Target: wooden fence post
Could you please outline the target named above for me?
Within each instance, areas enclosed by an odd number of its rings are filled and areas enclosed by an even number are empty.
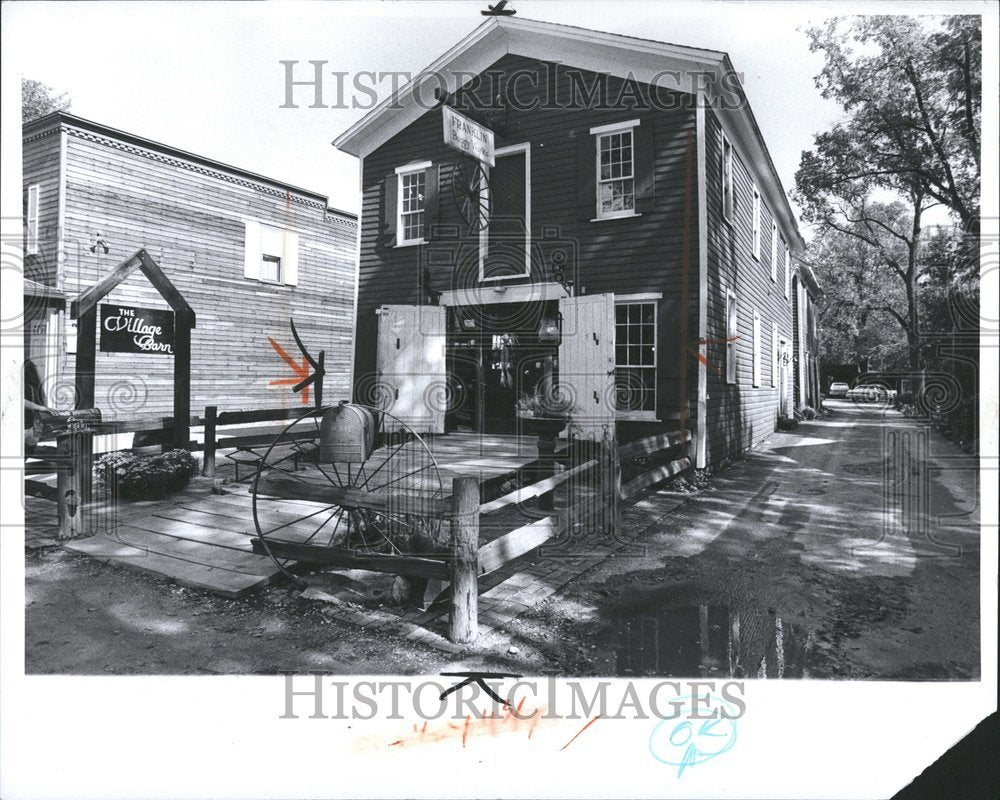
[[[203,445],[204,457],[202,475],[211,478],[215,476],[216,458],[216,428],[217,406],[207,406],[205,409],[204,432],[204,441]]]
[[[478,481],[475,477],[461,477],[453,480],[452,494],[451,549],[451,605],[449,619],[449,639],[457,643],[473,643],[478,636],[478,565],[480,493]]]
[[[87,521],[88,505],[92,498],[92,467],[93,433],[88,431],[67,431],[57,437],[57,490],[56,495],[58,514],[58,538],[62,540],[74,538],[87,531]]]

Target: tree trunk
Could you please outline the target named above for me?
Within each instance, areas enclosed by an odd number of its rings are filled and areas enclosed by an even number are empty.
[[[918,372],[922,367],[921,343],[919,321],[919,311],[917,299],[917,285],[921,227],[922,204],[923,192],[921,188],[914,188],[912,192],[913,210],[913,218],[910,243],[908,249],[908,261],[905,279],[908,309],[908,319],[909,323],[907,334],[910,369]]]

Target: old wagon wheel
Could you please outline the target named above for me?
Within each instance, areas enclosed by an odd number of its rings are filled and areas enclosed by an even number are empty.
[[[451,172],[451,193],[455,207],[472,232],[484,231],[489,225],[490,209],[489,171],[479,160],[468,158],[460,158],[453,162]]]
[[[356,554],[396,554],[434,551],[441,542],[442,521],[428,510],[443,494],[443,485],[435,457],[421,437],[404,421],[374,407],[351,404],[369,410],[379,422],[379,428],[391,427],[392,431],[377,430],[375,448],[364,462],[323,462],[320,456],[321,415],[334,407],[306,413],[287,426],[270,445],[259,463],[251,488],[254,523],[262,551],[271,557],[282,572],[296,583],[302,582],[288,571],[289,561],[323,563],[323,548],[341,548]],[[294,558],[287,554],[294,549]]]

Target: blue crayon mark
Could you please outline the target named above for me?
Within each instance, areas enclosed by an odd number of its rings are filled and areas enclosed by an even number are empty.
[[[728,751],[735,745],[737,738],[737,728],[735,719],[720,717],[709,719],[688,719],[692,711],[690,701],[695,698],[689,697],[679,698],[687,703],[676,718],[660,720],[650,734],[649,746],[652,756],[662,763],[677,767],[677,777],[681,776],[685,769],[708,761]],[[723,709],[732,714],[736,709],[724,700],[710,695],[696,698],[700,716],[712,711],[717,713]]]

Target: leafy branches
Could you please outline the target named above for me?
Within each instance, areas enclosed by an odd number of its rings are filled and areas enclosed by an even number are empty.
[[[824,331],[846,337],[835,348],[862,358],[862,347],[881,347],[881,340],[867,341],[866,327],[889,325],[878,332],[899,340],[902,333],[911,370],[923,367],[921,319],[925,312],[937,320],[947,317],[925,300],[948,296],[930,288],[943,286],[923,263],[923,212],[936,205],[945,205],[963,228],[961,247],[951,249],[968,261],[975,250],[968,240],[978,235],[980,182],[981,100],[981,22],[977,16],[935,17],[872,16],[835,18],[807,31],[811,51],[823,53],[824,67],[814,80],[824,97],[839,102],[846,118],[814,138],[814,148],[802,153],[794,195],[808,221],[814,223],[818,232],[809,253],[828,293]],[[969,275],[976,270],[952,257],[952,275]]]

